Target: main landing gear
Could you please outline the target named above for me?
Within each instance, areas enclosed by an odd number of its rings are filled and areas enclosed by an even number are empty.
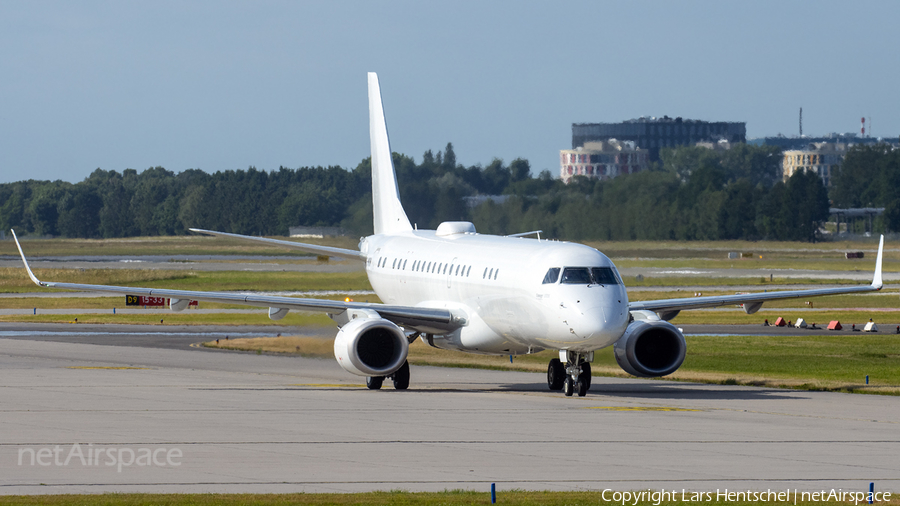
[[[565,366],[560,359],[555,358],[550,361],[547,374],[548,388],[553,391],[563,390],[566,396],[572,396],[576,391],[579,397],[584,397],[590,387],[591,379],[591,371],[590,362],[593,358],[593,353],[583,354],[572,352],[560,351],[560,357],[566,356]]]
[[[410,378],[410,370],[408,361],[391,375],[392,376],[387,376],[392,379],[393,385],[396,390],[404,390],[408,389]],[[383,376],[366,377],[366,384],[368,389],[377,390],[381,388],[386,377]]]

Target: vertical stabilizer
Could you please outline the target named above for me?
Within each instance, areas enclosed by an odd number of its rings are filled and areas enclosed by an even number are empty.
[[[394,170],[377,74],[368,72],[368,90],[370,125],[373,209],[374,213],[374,233],[379,234],[411,231],[412,227],[400,201],[395,171]]]

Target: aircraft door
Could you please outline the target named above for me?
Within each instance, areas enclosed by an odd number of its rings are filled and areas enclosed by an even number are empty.
[[[447,283],[447,289],[451,288],[451,281],[453,273],[453,271],[456,267],[457,261],[458,261],[458,257],[454,257],[450,264],[451,265],[447,268],[448,270],[446,277]]]

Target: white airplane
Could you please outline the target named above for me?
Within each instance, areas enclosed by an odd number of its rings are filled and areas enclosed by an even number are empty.
[[[365,261],[367,277],[383,304],[224,293],[46,282],[35,277],[13,232],[27,272],[34,282],[43,287],[168,297],[172,311],[182,311],[191,300],[235,303],[269,308],[269,318],[279,320],[290,310],[326,312],[339,326],[333,349],[339,365],[348,372],[366,377],[369,389],[380,389],[385,378],[391,378],[396,389],[405,389],[409,386],[408,345],[418,338],[433,347],[472,353],[500,355],[531,354],[550,348],[560,354],[549,362],[547,377],[549,389],[584,396],[589,388],[594,351],[613,345],[617,363],[632,376],[657,377],[671,374],[681,366],[686,354],[685,336],[668,321],[682,310],[740,304],[748,315],[757,312],[765,301],[782,299],[874,291],[882,288],[883,235],[880,242],[872,284],[848,287],[631,302],[615,265],[599,250],[580,244],[511,236],[481,235],[470,222],[444,222],[435,230],[416,230],[411,224],[400,202],[377,75],[368,73],[368,85],[374,217],[374,235],[360,239],[359,251],[195,229],[199,233],[246,239],[315,253]]]

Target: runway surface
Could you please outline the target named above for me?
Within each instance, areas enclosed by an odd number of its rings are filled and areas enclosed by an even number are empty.
[[[344,372],[334,361],[206,350],[188,346],[235,327],[166,327],[167,337],[156,334],[157,326],[80,326],[77,333],[46,325],[0,324],[0,494],[134,492],[250,492],[487,489],[495,482],[499,490],[669,489],[708,490],[824,489],[863,490],[873,480],[878,490],[900,490],[900,397],[797,391],[659,381],[595,378],[587,398],[569,398],[547,391],[543,374],[413,366],[410,391],[366,391],[363,380]],[[139,458],[145,448],[153,456],[127,464],[130,451]],[[240,328],[263,334],[279,327]],[[96,464],[85,457],[102,453]]]

